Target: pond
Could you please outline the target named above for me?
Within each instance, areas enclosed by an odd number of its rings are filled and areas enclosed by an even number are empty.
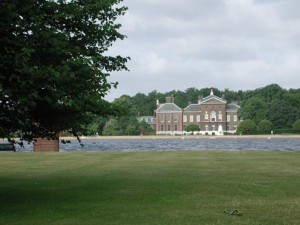
[[[118,151],[116,152],[137,151],[162,151],[195,150],[216,150],[239,151],[263,150],[268,151],[300,151],[300,138],[239,138],[198,138],[162,138],[164,139],[157,138],[149,139],[145,138],[135,139],[82,139],[83,147],[81,147],[78,141],[74,140],[69,144],[60,144],[60,152],[111,152]],[[23,148],[17,146],[17,151],[32,151],[32,145],[27,145]]]

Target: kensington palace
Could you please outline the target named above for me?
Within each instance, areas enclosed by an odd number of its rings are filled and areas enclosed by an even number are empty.
[[[187,107],[183,109],[177,106],[174,102],[174,97],[166,97],[166,102],[162,104],[157,101],[157,107],[155,111],[155,126],[156,134],[181,135],[186,134],[185,129],[189,124],[195,124],[199,127],[198,131],[194,131],[193,134],[212,135],[222,135],[225,133],[235,133],[240,122],[236,112],[241,107],[234,103],[227,103],[224,96],[220,97],[214,95],[213,91],[211,91],[210,95],[206,97],[200,96],[197,103],[194,104],[190,103]]]

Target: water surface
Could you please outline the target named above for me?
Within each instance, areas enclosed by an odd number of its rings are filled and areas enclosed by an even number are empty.
[[[246,151],[256,150],[275,151],[273,150],[282,151],[300,151],[300,138],[203,138],[195,139],[197,138],[173,139],[146,139],[140,138],[142,139],[83,139],[82,142],[84,145],[82,148],[76,140],[73,140],[71,144],[60,144],[60,152],[76,152],[80,151],[93,152],[111,152],[116,151],[120,152],[133,151],[162,151],[195,150],[225,150]],[[25,148],[17,147],[17,151],[32,151],[32,146],[27,145]]]

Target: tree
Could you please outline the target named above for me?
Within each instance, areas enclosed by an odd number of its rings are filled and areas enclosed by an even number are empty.
[[[234,101],[238,101],[237,95],[234,91],[230,91],[228,88],[225,88],[223,92],[225,98],[228,103],[230,103]]]
[[[139,129],[140,133],[145,134],[153,134],[153,130],[150,126],[149,124],[144,121],[140,121],[142,122],[139,122]]]
[[[245,119],[247,120],[242,121],[239,126],[237,130],[237,133],[248,135],[246,134],[254,134],[257,128],[257,127],[254,121],[249,119]]]
[[[137,115],[144,116],[149,115],[153,115],[155,107],[156,101],[156,100],[151,101],[146,95],[141,93],[137,93],[136,95],[132,97],[132,99],[136,108]]]
[[[154,131],[151,128],[149,124],[148,124],[144,121],[139,122],[135,117],[134,121],[129,121],[125,129],[125,131],[124,135],[135,135],[146,134],[150,134]]]
[[[111,119],[107,121],[103,129],[103,133],[102,134],[106,136],[118,136],[123,134],[124,133],[120,125],[119,124],[118,120],[115,118],[111,118]]]
[[[297,116],[298,106],[294,106],[287,100],[283,99],[280,99],[273,101],[269,108],[269,113],[267,119],[271,121],[276,129],[281,128],[291,128],[293,123],[297,118]]]
[[[108,118],[101,117],[97,116],[94,116],[94,118],[90,124],[84,126],[80,134],[87,135],[87,136],[94,135],[101,135],[103,131],[103,129],[105,125],[108,120]]]
[[[14,135],[24,140],[31,141],[36,137],[56,138],[58,131],[69,130],[76,135],[84,126],[92,121],[94,115],[104,115],[117,114],[120,110],[113,105],[103,100],[103,98],[109,90],[118,84],[108,82],[108,77],[112,71],[126,70],[126,63],[129,59],[128,57],[112,56],[105,54],[111,45],[117,40],[121,40],[126,37],[118,31],[121,25],[116,22],[117,17],[125,14],[127,7],[117,5],[123,0],[91,0],[87,1],[79,0],[31,0],[25,1],[18,0],[14,1],[1,1],[0,25],[1,29],[0,40],[0,138],[9,138]]]
[[[271,121],[267,120],[263,120],[261,121],[260,121],[257,127],[257,130],[262,133],[270,133],[272,130],[273,129],[273,125]]]
[[[288,92],[283,95],[283,98],[287,101],[295,108],[296,112],[296,118],[300,118],[300,89],[290,89]]]
[[[250,98],[241,105],[241,107],[238,112],[239,117],[245,119],[249,119],[253,120],[257,123],[262,120],[265,119],[268,111],[268,103],[261,97],[254,96]]]
[[[155,89],[154,91],[153,91],[149,93],[148,94],[147,99],[147,103],[149,103],[149,107],[148,114],[145,115],[153,115],[154,113],[155,108],[156,110],[157,104],[156,106],[157,100],[161,103],[163,103],[165,101],[165,97],[164,94],[161,93],[156,91]]]
[[[114,104],[119,106],[123,111],[123,115],[126,114],[126,116],[136,116],[137,114],[135,107],[137,107],[136,106],[130,96],[126,95],[122,95],[121,97],[117,98],[113,101]]]
[[[174,90],[166,93],[166,97],[168,96],[172,96],[174,98],[174,102],[177,106],[181,107],[181,108],[186,106],[188,103],[187,96],[183,93],[185,92],[179,91]]]
[[[189,101],[193,103],[198,101],[199,95],[199,90],[193,87],[191,88],[189,88],[185,90],[185,93],[187,101],[183,107],[186,107],[186,105]]]
[[[261,88],[257,89],[254,91],[256,95],[259,95],[265,99],[266,101],[271,102],[272,100],[281,98],[283,94],[285,91],[277,84],[271,84]]]
[[[295,132],[300,133],[300,119],[297,120],[293,123],[292,128]]]
[[[186,133],[187,132],[199,131],[200,130],[198,125],[196,124],[188,124],[185,129]]]

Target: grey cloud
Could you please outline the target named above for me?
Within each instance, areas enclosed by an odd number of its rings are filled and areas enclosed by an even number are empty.
[[[244,89],[254,89],[272,83],[277,83],[286,88],[295,88],[300,81],[299,75],[300,69],[300,45],[299,41],[300,29],[300,20],[297,11],[300,6],[300,1],[294,0],[279,1],[275,0],[197,0],[176,1],[166,0],[128,0],[123,3],[128,5],[129,10],[126,16],[119,21],[123,24],[122,32],[128,36],[127,40],[117,43],[109,52],[114,54],[129,55],[132,59],[129,64],[130,72],[115,73],[111,76],[111,80],[121,82],[117,90],[112,90],[108,97],[110,100],[123,94],[133,95],[139,92],[147,93],[153,90],[164,92],[175,89],[185,90],[186,88],[198,86],[197,88],[214,86],[220,89],[229,88],[235,90]]]

